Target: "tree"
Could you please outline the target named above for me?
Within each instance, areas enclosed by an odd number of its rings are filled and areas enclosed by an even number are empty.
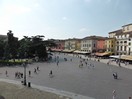
[[[14,62],[16,57],[17,57],[18,47],[18,38],[14,37],[12,32],[10,29],[8,33],[7,32],[8,40],[5,45],[4,57],[7,59],[12,58],[14,59]]]
[[[5,46],[4,41],[0,40],[0,57],[1,59],[4,55],[4,44]]]
[[[19,41],[19,49],[18,50],[19,58],[25,58],[30,56],[30,52],[29,51],[31,44],[31,38],[27,36],[24,36],[24,38],[20,40]]]
[[[36,57],[34,56],[38,56],[40,60],[44,60],[42,59],[46,60],[47,56],[46,47],[44,41],[44,36],[40,35],[36,35],[38,36],[34,36],[28,37],[29,36],[24,36],[24,38],[19,41],[19,46],[20,44],[19,51],[20,56],[24,58],[26,52],[26,57],[31,58]]]

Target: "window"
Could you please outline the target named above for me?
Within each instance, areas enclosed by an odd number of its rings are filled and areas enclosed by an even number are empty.
[[[124,51],[126,51],[126,48],[128,47],[124,46]]]
[[[122,50],[122,45],[121,47],[121,52]]]
[[[130,41],[129,43],[129,47],[131,45]]]
[[[119,46],[117,46],[117,52],[119,50]]]
[[[117,43],[118,44],[119,44],[118,40]]]
[[[130,41],[131,41],[130,37],[129,40]]]
[[[121,41],[120,43],[122,44],[124,42]]]
[[[127,43],[127,41],[124,41],[124,43]]]
[[[130,51],[131,49],[129,47],[129,54],[130,56]]]
[[[127,26],[127,30],[129,30],[129,26]]]
[[[123,27],[123,31],[125,31],[125,27]]]

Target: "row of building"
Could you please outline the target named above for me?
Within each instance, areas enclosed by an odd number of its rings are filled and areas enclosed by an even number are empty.
[[[57,46],[56,47],[52,47],[51,50],[56,51],[60,51],[69,52],[73,51],[77,53],[89,53],[106,52],[110,52],[116,55],[132,55],[132,24],[129,24],[122,26],[121,29],[114,31],[108,33],[109,37],[95,36],[96,35],[92,36],[88,36],[81,39],[76,38],[72,38],[63,40],[57,40],[53,39],[51,40],[55,42]]]

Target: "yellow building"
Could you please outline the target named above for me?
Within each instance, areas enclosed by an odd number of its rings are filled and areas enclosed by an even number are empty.
[[[81,41],[82,40],[78,39],[76,41],[75,47],[76,45],[75,50],[79,50],[80,52],[81,48]]]
[[[116,39],[114,38],[107,38],[105,41],[105,43],[106,51],[109,52],[115,53],[115,49],[116,45],[115,46],[116,42]]]
[[[69,39],[65,40],[65,50],[80,50],[81,48],[81,40],[76,38],[72,38],[74,39]]]

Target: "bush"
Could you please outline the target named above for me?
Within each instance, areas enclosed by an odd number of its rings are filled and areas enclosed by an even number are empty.
[[[15,62],[12,58],[11,60],[0,60],[0,66],[8,66],[21,65],[25,62],[30,63],[33,61],[31,59],[27,60],[29,59],[15,59]]]

